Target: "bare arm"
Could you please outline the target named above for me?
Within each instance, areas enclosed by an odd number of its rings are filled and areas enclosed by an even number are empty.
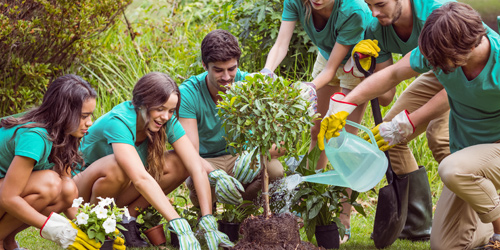
[[[294,31],[296,21],[282,21],[281,25],[276,42],[271,49],[266,60],[265,67],[266,68],[272,71],[274,71],[282,61],[285,57],[288,51],[289,44]]]
[[[37,211],[21,196],[23,191],[27,185],[29,177],[32,173],[35,164],[35,160],[27,157],[19,156],[15,156],[9,167],[6,176],[1,180],[0,197],[0,208],[25,223],[36,227],[40,229],[48,218]]]
[[[202,213],[202,215],[211,214],[212,212],[212,208],[211,191],[210,184],[208,180],[207,173],[203,168],[202,164],[201,157],[193,157],[193,155],[198,155],[190,140],[189,140],[187,136],[183,136],[177,140],[172,145],[175,151],[179,156],[183,162],[190,175],[192,179],[198,194],[198,197]]]
[[[409,53],[395,64],[392,65],[368,77],[349,93],[342,101],[356,104],[360,104],[372,99],[383,94],[398,85],[402,81],[418,75],[420,74],[413,70],[410,65],[410,53]]]
[[[112,143],[112,146],[115,157],[119,165],[131,180],[136,189],[152,206],[158,210],[163,217],[169,221],[176,218],[181,218],[174,209],[160,186],[146,170],[136,150],[132,145],[121,143]]]
[[[430,121],[436,118],[440,115],[447,111],[449,108],[448,100],[446,91],[443,89],[439,92],[431,99],[425,104],[415,111],[409,115],[409,117],[415,127],[419,125]]]
[[[343,45],[336,42],[330,54],[329,59],[325,67],[319,75],[312,81],[315,85],[317,90],[323,87],[329,83],[334,77],[338,68],[342,62],[342,61],[349,52],[351,45]]]
[[[186,132],[186,134],[194,147],[196,151],[199,155],[199,140],[197,123],[196,119],[188,118],[179,118],[179,121]],[[202,165],[206,172],[209,173],[214,170],[215,170],[206,160],[200,157],[202,162]]]

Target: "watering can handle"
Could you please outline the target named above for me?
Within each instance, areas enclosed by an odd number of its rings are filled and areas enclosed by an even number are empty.
[[[371,130],[366,127],[354,122],[350,121],[351,120],[346,120],[346,124],[347,124],[362,130],[366,132],[369,136],[372,143],[372,145],[373,145],[378,148],[377,143]]]

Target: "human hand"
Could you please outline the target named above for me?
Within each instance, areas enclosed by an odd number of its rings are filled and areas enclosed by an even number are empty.
[[[219,245],[223,247],[232,247],[235,245],[229,239],[227,235],[217,230],[217,223],[215,218],[211,213],[200,218],[199,222],[199,226],[205,231],[204,235],[208,246],[210,250],[217,250]]]
[[[222,203],[233,204],[237,205],[243,202],[243,199],[240,192],[244,192],[244,188],[238,180],[230,176],[222,170],[218,169],[209,173],[209,180],[211,185],[215,187],[215,193],[218,201]]]
[[[258,72],[264,75],[269,77],[274,80],[278,77],[277,76],[274,72],[267,68],[264,68]]]
[[[190,226],[186,219],[182,218],[177,218],[170,221],[169,222],[170,226],[169,230],[170,230],[177,234],[179,241],[179,249],[182,250],[201,250],[201,247],[198,241],[194,235]]]
[[[72,222],[66,218],[58,214],[53,212],[48,217],[40,231],[41,236],[46,239],[50,240],[56,243],[61,247],[65,249],[82,250],[86,249],[93,250],[97,250],[101,248],[101,243],[89,238],[87,234],[82,231]]]
[[[117,236],[114,241],[113,244],[113,250],[124,250],[126,249],[125,242],[123,238]],[[117,235],[119,234],[119,230],[117,228],[115,231],[115,235]]]
[[[349,59],[344,66],[344,72],[351,72],[354,76],[359,77],[363,77],[365,76],[356,66],[354,58],[354,54],[357,53],[365,55],[363,58],[359,58],[359,62],[362,68],[366,71],[370,69],[372,57],[378,57],[380,49],[378,46],[378,42],[379,41],[375,40],[366,39],[361,41],[355,45],[352,51],[352,55]]]
[[[385,151],[391,148],[400,143],[409,136],[414,133],[415,129],[408,115],[409,115],[408,111],[404,110],[397,115],[389,122],[385,122],[378,125],[371,130],[374,135],[377,145],[381,151]],[[368,135],[364,135],[364,139],[370,142],[370,139]]]
[[[254,179],[259,173],[261,169],[259,153],[256,153],[256,149],[251,150],[243,152],[238,158],[235,163],[233,170],[234,174],[234,178],[235,178],[242,184],[247,184],[253,181]],[[255,169],[252,169],[252,162],[255,162],[259,166]],[[255,153],[256,155],[253,161],[251,160]]]
[[[325,137],[328,141],[331,137],[335,137],[339,135],[338,131],[342,129],[345,125],[346,121],[348,115],[353,112],[357,105],[355,104],[343,102],[341,101],[345,95],[342,93],[336,93],[331,96],[329,109],[326,114],[321,123],[320,131],[318,135],[317,143],[320,150],[324,150],[324,145]]]
[[[309,103],[310,101],[310,105],[308,108],[308,112],[310,116],[313,116],[316,112],[317,114],[317,99],[316,86],[311,82],[297,82],[295,86],[300,90],[300,95],[303,99],[308,101]]]

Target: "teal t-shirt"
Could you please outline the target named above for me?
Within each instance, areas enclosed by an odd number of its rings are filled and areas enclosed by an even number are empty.
[[[138,153],[144,166],[147,167],[147,159],[148,153],[147,149],[148,143],[147,139],[138,146],[135,145],[136,139],[136,129],[137,115],[131,101],[127,101],[117,105],[113,109],[96,120],[82,140],[80,149],[84,158],[86,166],[103,157],[114,153],[111,143],[124,143],[134,146]],[[174,115],[167,123],[166,126],[167,139],[169,143],[173,143],[181,137],[185,135],[185,131]]]
[[[4,178],[11,163],[15,156],[22,156],[30,158],[36,161],[33,170],[44,170],[52,168],[54,164],[49,162],[48,158],[51,152],[52,147],[52,143],[48,138],[47,129],[38,127],[32,128],[21,128],[17,130],[16,135],[12,138],[15,130],[23,124],[9,128],[0,128],[0,178]]]
[[[328,61],[331,52],[336,42],[343,45],[354,45],[363,39],[364,35],[365,29],[372,19],[371,12],[363,0],[336,0],[331,14],[325,27],[318,32],[314,26],[313,20],[311,15],[307,23],[305,19],[306,10],[301,0],[285,0],[283,9],[282,18],[283,21],[295,21],[299,20],[302,26],[311,40],[318,48],[321,55]],[[344,65],[350,56],[352,52],[352,48],[342,62]]]
[[[222,126],[223,123],[218,115],[218,109],[210,95],[206,82],[206,77],[208,73],[204,71],[204,73],[191,77],[182,83],[179,87],[182,99],[179,112],[179,117],[182,118],[196,119],[197,123],[199,140],[199,155],[205,158],[211,158],[230,153],[226,150],[227,146],[225,138],[226,134]],[[247,72],[243,72],[238,69],[234,80],[235,82],[242,81],[248,73]]]
[[[378,63],[386,61],[392,57],[391,53],[398,53],[404,55],[411,51],[418,46],[418,38],[425,23],[425,22],[432,11],[440,7],[447,2],[456,2],[453,0],[410,0],[413,19],[413,27],[411,35],[407,41],[400,39],[392,25],[386,26],[382,26],[379,22],[377,18],[373,18],[366,30],[365,39],[376,39],[381,50],[377,59]]]
[[[452,153],[469,146],[485,143],[492,143],[500,140],[500,36],[487,27],[488,32],[487,36],[490,42],[491,50],[487,64],[476,78],[469,81],[465,76],[461,67],[448,74],[444,74],[442,70],[438,69],[434,72],[437,78],[447,91],[450,108],[449,128],[450,140],[450,149]],[[423,73],[433,69],[429,63],[423,56],[418,47],[411,52],[410,63],[413,70]]]

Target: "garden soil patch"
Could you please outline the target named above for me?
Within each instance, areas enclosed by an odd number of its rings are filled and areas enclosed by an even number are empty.
[[[319,248],[308,242],[301,241],[300,238],[298,223],[294,215],[290,214],[273,214],[270,218],[266,218],[263,216],[251,216],[244,221],[241,226],[240,231],[243,235],[243,238],[231,250],[308,250],[325,249],[323,248]]]

